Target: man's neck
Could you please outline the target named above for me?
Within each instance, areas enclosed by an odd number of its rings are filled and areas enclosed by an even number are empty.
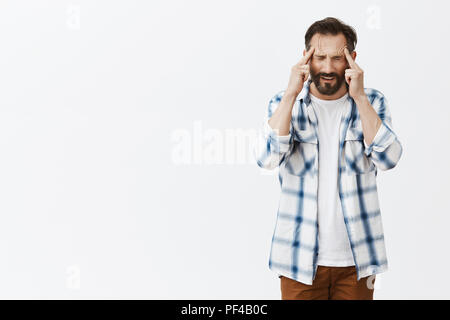
[[[310,87],[310,94],[311,94],[316,97],[323,100],[335,100],[340,98],[345,95],[348,91],[346,84],[347,83],[343,83],[339,90],[335,93],[332,95],[324,95],[320,93],[314,83],[315,82],[311,82]]]

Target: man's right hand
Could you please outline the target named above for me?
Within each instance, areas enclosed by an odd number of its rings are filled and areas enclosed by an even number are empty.
[[[312,45],[309,50],[300,60],[300,61],[291,68],[291,72],[289,81],[288,86],[285,92],[293,95],[296,96],[301,92],[304,83],[307,79],[309,75],[310,70],[309,65],[309,61],[314,51],[314,47]]]

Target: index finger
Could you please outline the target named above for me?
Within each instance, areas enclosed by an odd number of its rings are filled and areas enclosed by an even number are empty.
[[[314,46],[311,46],[309,50],[309,51],[306,52],[305,56],[303,56],[300,62],[303,64],[309,63],[308,62],[314,51],[315,50]]]
[[[349,65],[353,68],[358,69],[358,66],[357,65],[352,58],[347,47],[344,47],[344,53],[349,63]]]

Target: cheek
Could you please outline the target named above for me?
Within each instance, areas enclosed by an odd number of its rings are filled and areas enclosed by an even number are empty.
[[[337,72],[342,75],[343,73],[344,75],[345,71],[348,67],[347,63],[339,63],[335,65]]]
[[[314,61],[316,62],[310,62],[310,70],[314,73],[318,73],[321,68],[321,66],[320,62]]]
[[[341,62],[340,69],[341,67],[343,71],[344,70],[350,68],[350,67],[347,61],[342,61],[344,62]]]

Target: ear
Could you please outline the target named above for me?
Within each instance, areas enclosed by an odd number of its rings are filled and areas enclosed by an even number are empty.
[[[306,49],[304,49],[303,52],[303,56],[307,55],[306,54]]]
[[[355,60],[357,55],[356,51],[353,51],[351,54],[353,60]]]

